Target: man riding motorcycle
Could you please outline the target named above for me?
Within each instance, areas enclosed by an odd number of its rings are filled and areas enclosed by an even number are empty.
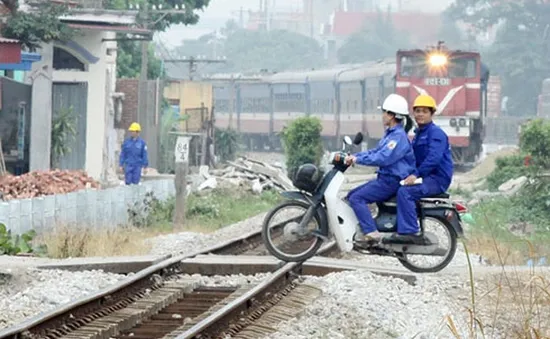
[[[415,136],[412,142],[416,164],[416,171],[404,180],[404,185],[397,190],[397,223],[398,233],[386,239],[393,243],[421,243],[422,239],[418,233],[419,229],[416,206],[416,202],[422,198],[444,193],[450,186],[453,173],[453,163],[448,136],[441,128],[433,123],[433,116],[436,110],[436,102],[431,96],[422,94],[415,99],[413,106],[414,117],[419,127],[415,131]],[[415,184],[416,178],[422,178],[422,184]]]
[[[381,107],[383,114],[383,124],[387,128],[384,136],[380,141],[376,148],[366,151],[347,156],[345,160],[347,164],[356,163],[362,165],[379,167],[377,179],[357,187],[350,191],[347,198],[359,221],[363,236],[356,240],[363,241],[379,240],[383,235],[378,231],[369,209],[368,204],[385,201],[395,195],[400,186],[400,181],[408,177],[415,172],[415,160],[411,144],[407,136],[407,132],[412,126],[412,121],[410,120],[407,100],[402,96],[395,94],[390,94],[385,100]]]

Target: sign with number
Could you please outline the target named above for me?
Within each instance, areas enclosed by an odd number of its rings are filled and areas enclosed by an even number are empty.
[[[426,78],[425,81],[425,85],[434,86],[446,86],[450,85],[450,79],[446,78]]]
[[[175,162],[178,163],[188,162],[189,152],[189,142],[191,138],[189,137],[185,137],[179,136],[177,139],[175,149]]]

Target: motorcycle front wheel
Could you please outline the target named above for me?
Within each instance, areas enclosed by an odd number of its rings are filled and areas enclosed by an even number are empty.
[[[320,216],[318,210],[308,212],[313,206],[306,202],[299,200],[289,200],[280,204],[271,210],[265,217],[262,227],[262,240],[269,253],[281,260],[287,262],[301,262],[313,257],[322,244],[323,240],[311,232],[316,231],[323,234],[328,234],[328,225]],[[308,222],[301,226],[301,224],[307,214],[311,215]]]

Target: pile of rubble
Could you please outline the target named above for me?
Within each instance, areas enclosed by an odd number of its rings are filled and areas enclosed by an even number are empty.
[[[34,171],[19,176],[7,175],[0,178],[0,191],[1,199],[5,201],[16,199],[21,199],[32,198],[47,195],[63,194],[89,188],[100,188],[99,183],[87,175],[85,171],[79,170],[53,170],[51,171]]]
[[[281,191],[294,189],[294,187],[291,181],[287,176],[282,166],[277,164],[272,165],[262,162],[242,157],[233,162],[228,162],[228,166],[222,169],[215,169],[209,170],[208,166],[200,166],[199,175],[192,178],[191,183],[187,188],[188,193],[219,187],[243,187],[252,191],[258,195],[263,191],[269,189],[275,189]]]

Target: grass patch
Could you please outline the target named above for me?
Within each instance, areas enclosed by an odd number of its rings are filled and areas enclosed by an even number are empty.
[[[150,249],[143,240],[143,239],[152,235],[148,230],[139,229],[134,227],[121,227],[106,229],[95,229],[92,227],[84,227],[76,225],[61,225],[56,227],[51,231],[38,236],[34,242],[44,246],[42,254],[48,257],[55,258],[81,257],[104,256],[141,255],[148,253]]]
[[[61,225],[46,233],[39,235],[33,242],[34,247],[40,248],[39,253],[45,256],[55,258],[101,256],[147,255],[151,249],[144,240],[162,234],[180,232],[208,233],[267,211],[280,201],[280,195],[273,191],[266,191],[259,195],[254,195],[250,192],[240,190],[217,189],[199,194],[191,194],[186,201],[186,226],[179,228],[173,228],[172,221],[175,203],[174,198],[159,202],[154,196],[147,196],[143,201],[136,204],[129,209],[131,226],[117,227],[106,229],[96,229],[92,227],[84,227],[76,225]]]
[[[526,208],[518,199],[525,199],[525,195],[517,198],[499,197],[484,201],[472,208],[471,212],[476,222],[468,233],[464,246],[467,252],[480,254],[491,264],[499,267],[499,272],[487,273],[480,269],[476,274],[469,260],[469,290],[464,312],[458,312],[447,318],[447,328],[456,339],[493,338],[499,337],[529,339],[550,338],[550,272],[547,267],[536,267],[541,257],[547,257],[550,253],[550,234],[543,232],[544,222],[537,214]],[[510,229],[510,225],[528,225],[533,233],[526,235],[516,235]],[[535,266],[526,266],[529,259]]]
[[[550,338],[550,271],[541,268],[515,269],[505,265],[505,259],[501,252],[497,251],[498,263],[501,269],[499,273],[474,275],[474,269],[468,260],[469,274],[469,302],[464,313],[459,313],[447,317],[447,327],[456,339],[469,338],[506,338],[537,339]],[[468,253],[468,247],[465,243],[465,248]]]
[[[471,252],[482,255],[490,264],[497,264],[501,262],[506,265],[525,265],[530,258],[536,262],[542,257],[550,255],[550,233],[540,231],[542,221],[535,215],[528,213],[516,200],[504,197],[499,197],[484,201],[472,208],[471,212],[475,222],[467,234],[467,243]],[[533,232],[524,236],[520,233],[531,231]],[[513,229],[519,230],[520,235],[513,233]]]
[[[254,195],[250,192],[244,191],[225,189],[217,189],[205,195],[191,195],[187,201],[187,224],[192,227],[209,230],[216,230],[222,227],[227,226],[267,211],[281,201],[281,196],[274,191],[265,191],[260,195]]]

